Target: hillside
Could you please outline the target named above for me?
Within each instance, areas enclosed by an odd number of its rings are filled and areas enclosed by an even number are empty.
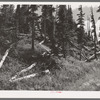
[[[33,90],[31,91],[40,90],[46,90],[50,91],[59,90],[64,91],[62,90],[71,91],[100,91],[100,80],[99,82],[100,74],[100,41],[98,41],[96,29],[95,24],[95,20],[97,20],[96,12],[96,8],[91,9],[91,31],[85,31],[84,26],[84,12],[85,14],[85,19],[90,13],[89,7],[82,8],[82,4],[78,10],[78,24],[73,19],[73,18],[76,20],[75,14],[77,14],[77,10],[72,11],[71,5],[56,5],[55,7],[52,5],[16,5],[16,8],[14,8],[14,5],[2,5],[0,8],[0,65],[0,90]],[[39,15],[38,13],[41,8],[41,12]]]
[[[78,91],[95,91],[100,90],[100,80],[99,82],[100,76],[100,61],[87,62],[76,60],[72,57],[67,57],[66,59],[62,58],[62,57],[58,59],[56,56],[56,61],[57,61],[55,66],[59,66],[54,68],[50,70],[49,69],[50,73],[41,73],[39,72],[43,72],[42,71],[40,67],[43,67],[43,62],[39,61],[39,59],[36,60],[32,62],[33,63],[37,62],[36,66],[30,70],[26,72],[21,74],[18,78],[21,77],[29,75],[35,73],[40,73],[37,76],[25,79],[23,79],[19,81],[12,82],[10,81],[12,77],[16,75],[17,73],[26,68],[30,66],[31,64],[31,63],[29,64],[27,63],[26,65],[25,61],[21,60],[23,61],[13,58],[12,53],[13,52],[10,52],[7,58],[4,63],[4,64],[0,70],[0,90],[37,90],[64,90],[73,91],[71,90]],[[15,52],[19,53],[24,56],[23,58],[25,59],[25,50],[29,50],[30,48],[28,47],[30,47],[28,43],[27,39],[23,38],[17,45],[17,51]],[[3,51],[1,56],[0,54],[0,57],[1,59],[4,53]],[[22,52],[19,52],[20,48]],[[19,45],[20,43],[20,46]]]

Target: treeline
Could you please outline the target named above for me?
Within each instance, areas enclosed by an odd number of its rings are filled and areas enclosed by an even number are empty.
[[[70,5],[55,5],[57,6],[49,5],[17,5],[15,8],[14,5],[2,5],[0,8],[0,36],[1,40],[0,41],[5,37],[6,38],[10,38],[10,43],[15,42],[17,38],[17,36],[23,33],[24,34],[32,34],[32,48],[33,52],[34,50],[35,41],[39,41],[39,42],[44,40],[44,43],[50,47],[52,51],[51,51],[54,55],[59,56],[61,53],[65,59],[68,56],[74,56],[74,53],[77,48],[78,52],[79,57],[77,58],[81,60],[83,56],[82,53],[83,48],[84,50],[84,46],[88,47],[92,44],[93,44],[92,47],[94,47],[93,51],[94,49],[95,58],[97,58],[96,54],[97,50],[96,44],[98,43],[96,33],[96,29],[94,17],[93,12],[93,8],[91,8],[91,14],[92,30],[93,28],[92,33],[94,35],[89,35],[89,33],[85,33],[84,28],[84,16],[85,14],[82,9],[82,5],[79,6],[78,10],[79,10],[77,22],[74,21],[73,17],[73,13],[72,9]],[[98,12],[100,12],[100,6],[98,9]],[[86,58],[86,53],[85,56]]]

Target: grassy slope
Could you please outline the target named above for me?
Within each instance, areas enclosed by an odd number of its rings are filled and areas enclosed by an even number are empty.
[[[23,69],[27,67],[28,67],[28,65],[18,61],[19,60],[14,59],[10,57],[8,57],[5,62],[3,66],[0,70],[0,89],[3,90],[99,90],[100,88],[100,80],[99,82],[100,76],[100,61],[96,61],[89,63],[82,62],[80,61],[76,61],[76,60],[72,58],[67,58],[70,60],[66,60],[62,59],[61,58],[62,64],[60,62],[61,69],[59,70],[53,70],[52,69],[51,74],[41,75],[37,76],[37,77],[24,80],[18,82],[12,83],[9,82],[9,79],[17,73],[15,72],[18,72]],[[34,74],[35,70],[31,70],[31,72],[31,73],[33,72]],[[25,73],[28,74],[30,73],[30,72]]]
[[[58,63],[57,63],[61,68],[60,70],[56,69],[52,69],[50,74],[41,75],[37,76],[34,78],[26,79],[16,82],[12,83],[8,80],[18,72],[25,68],[26,68],[31,64],[26,64],[22,62],[17,59],[15,59],[11,57],[8,57],[12,54],[12,50],[9,55],[4,63],[4,64],[0,70],[0,89],[3,90],[63,90],[76,91],[81,90],[85,91],[90,90],[100,90],[100,80],[99,82],[100,76],[100,61],[94,61],[90,63],[88,63],[81,61],[76,60],[73,58],[72,57],[66,58],[66,60],[62,58],[58,60],[57,59]],[[27,39],[25,40],[20,41],[18,45],[17,46],[17,52],[19,49],[19,53],[24,54],[25,49],[26,51],[27,52],[30,47],[30,41],[27,41],[30,39]],[[22,76],[37,72],[35,68],[32,69],[26,73],[22,75]],[[41,63],[39,66],[39,63],[36,67],[38,68],[42,66]],[[28,58],[29,54],[27,54],[23,56],[27,58]],[[3,55],[0,55],[0,60],[2,56]],[[26,44],[25,42],[26,40]]]

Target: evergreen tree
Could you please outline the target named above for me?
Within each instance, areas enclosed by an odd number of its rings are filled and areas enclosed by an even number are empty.
[[[14,6],[12,5],[3,5],[1,6],[0,19],[0,30],[1,28],[3,34],[3,31],[6,35],[7,32],[5,32],[5,29],[8,28],[14,27]]]
[[[12,5],[2,5],[1,8],[1,13],[0,14],[2,22],[1,21],[2,26],[7,27],[12,26],[14,23],[14,6]]]
[[[22,5],[20,9],[20,13],[21,11],[20,16],[20,22],[21,28],[21,32],[27,34],[29,32],[28,21],[27,19],[28,15],[29,14],[27,14],[29,9],[29,5]]]
[[[16,25],[16,33],[19,33],[21,29],[19,28],[21,28],[20,25],[21,22],[20,21],[21,18],[19,17],[21,16],[20,5],[17,5],[16,12],[15,13]]]
[[[80,5],[79,9],[78,7],[79,13],[78,15],[77,13],[78,17],[77,22],[78,20],[77,26],[78,24],[77,32],[78,42],[80,49],[80,59],[81,61],[81,56],[82,48],[84,37],[84,17],[85,13],[84,15],[82,8],[82,5]]]
[[[52,50],[54,53],[55,54],[57,54],[57,48],[55,46],[55,37],[54,39],[55,31],[55,19],[53,13],[54,13],[54,9],[52,5],[43,5],[42,8],[42,24],[41,22],[42,26],[42,31],[44,35],[45,42],[48,41],[46,42],[50,41],[51,46]]]
[[[29,13],[31,23],[32,31],[32,49],[34,52],[34,46],[35,34],[35,21],[37,18],[37,14],[34,12],[37,10],[37,6],[36,5],[32,5],[29,7],[30,15]]]
[[[96,50],[97,52],[96,47],[97,40],[96,31],[95,20],[94,19],[93,8],[91,6],[91,16],[92,28],[93,28],[92,32],[94,35],[94,40],[93,38],[94,44],[94,54],[96,59],[97,59]]]
[[[68,39],[67,28],[68,24],[67,21],[68,23],[67,18],[67,10],[65,5],[60,5],[59,7],[58,16],[57,23],[57,27],[58,41],[59,48],[60,47],[63,49],[61,50],[65,59],[66,56],[66,49],[65,51],[66,42]]]
[[[82,27],[84,27],[84,17],[85,13],[83,13],[82,6],[81,4],[80,7],[77,9],[79,10],[79,14],[77,14],[78,17],[77,21],[79,22],[77,24],[81,26]]]
[[[51,43],[51,47],[54,53],[55,52],[56,54],[57,51],[55,49],[55,45],[54,32],[53,33],[54,29],[54,15],[53,17],[54,7],[53,9],[52,5],[48,5],[48,10],[47,8],[48,14],[47,12],[47,17],[46,21],[47,27],[46,32],[47,30],[48,39],[49,39]]]
[[[72,9],[70,5],[68,5],[67,17],[68,21],[68,31],[72,30],[73,28],[73,20]]]
[[[97,10],[97,12],[100,12],[100,5]]]
[[[9,5],[2,5],[1,12],[2,20],[3,26],[6,26],[6,23],[8,23],[8,19],[7,16],[8,12],[7,14]]]
[[[47,11],[48,6],[47,5],[43,5],[42,8],[41,12],[42,10],[42,19],[41,23],[42,29],[42,33],[45,40],[46,40],[46,35],[47,37],[46,31],[46,27],[47,27],[46,23],[47,15],[48,12]]]

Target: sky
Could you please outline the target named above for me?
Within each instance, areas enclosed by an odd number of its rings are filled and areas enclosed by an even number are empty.
[[[85,6],[89,7],[93,6],[91,7],[98,7],[100,5],[100,1],[99,3],[92,3],[94,2],[90,3],[83,3],[79,2],[81,3],[70,3],[72,8],[72,9],[76,9],[80,6],[78,5],[82,5],[82,7],[86,7]]]
[[[88,7],[92,7],[90,6],[95,7],[96,7],[100,5],[100,2],[1,2],[0,5],[5,4],[14,4],[16,8],[17,3],[18,4],[25,4],[29,5],[30,4],[35,4],[39,5],[40,4],[44,5],[44,4],[48,5],[53,4],[54,6],[59,5],[71,5],[72,9],[76,9],[80,6],[78,5],[82,5],[83,7],[87,6]]]
[[[26,5],[31,4],[38,4],[36,5],[43,4],[41,5],[47,4],[45,5],[53,4],[54,6],[57,5],[62,5],[60,4],[65,5],[71,5],[72,9],[75,9],[79,7],[79,5],[82,5],[83,7],[87,6],[88,7],[92,7],[90,6],[95,7],[100,5],[100,2],[1,2],[0,5],[5,4],[14,4],[16,6],[18,4],[28,4]]]

